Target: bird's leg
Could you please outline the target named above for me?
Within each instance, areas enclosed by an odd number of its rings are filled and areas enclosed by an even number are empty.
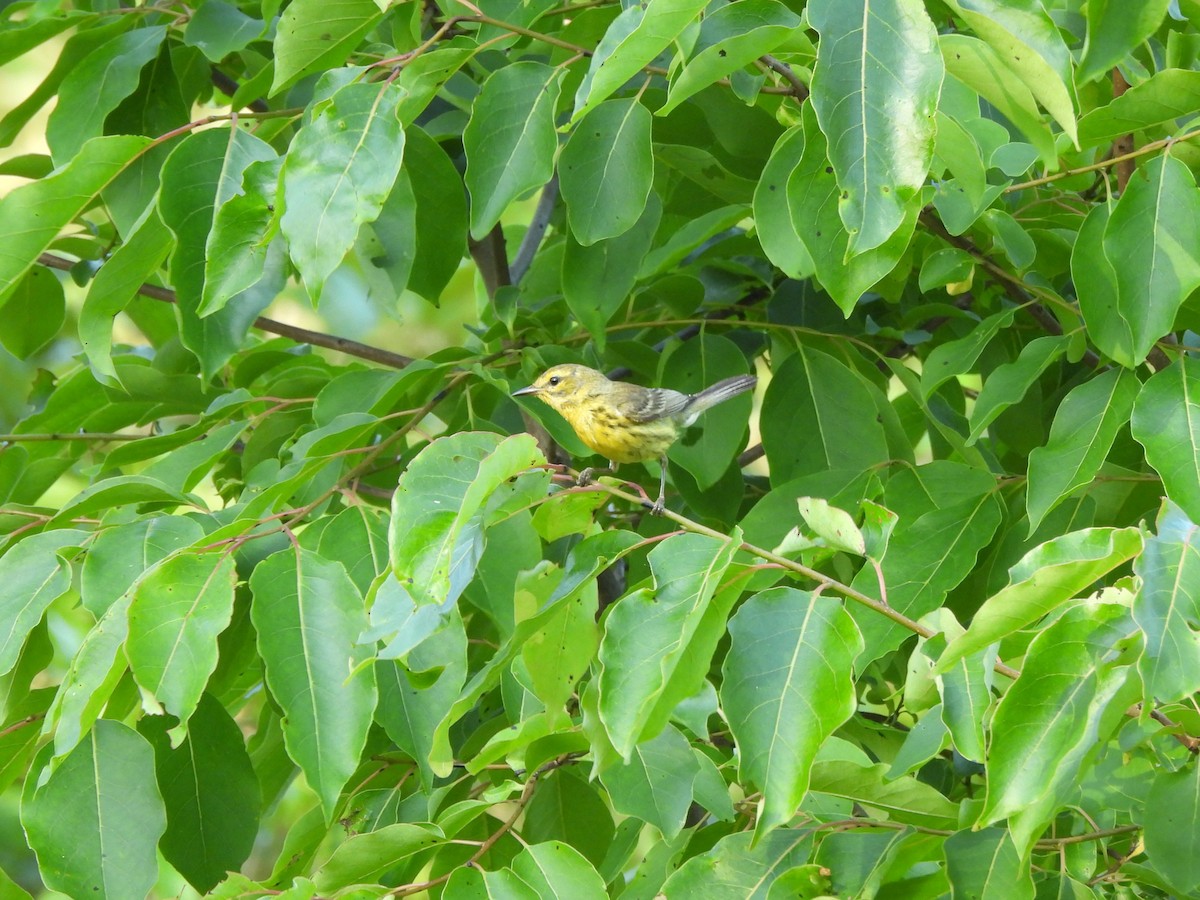
[[[665,497],[666,479],[668,463],[668,459],[665,454],[660,461],[660,493],[658,499],[652,506],[650,510],[651,514],[657,516],[661,516],[665,510]]]
[[[618,467],[617,463],[610,462],[609,467],[599,468],[588,467],[581,471],[577,479],[577,486],[583,486],[589,484],[594,480],[594,476],[598,474],[611,474],[615,475]]]

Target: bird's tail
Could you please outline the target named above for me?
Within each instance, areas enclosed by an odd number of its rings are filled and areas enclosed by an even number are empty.
[[[684,411],[685,423],[689,425],[704,411],[735,396],[754,389],[757,383],[757,377],[748,375],[741,375],[725,379],[691,396],[690,400]]]

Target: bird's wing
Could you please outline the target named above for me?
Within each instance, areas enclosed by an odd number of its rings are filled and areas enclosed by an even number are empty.
[[[686,408],[691,399],[688,395],[669,389],[646,389],[627,399],[623,406],[623,411],[631,423],[645,423],[675,416]]]

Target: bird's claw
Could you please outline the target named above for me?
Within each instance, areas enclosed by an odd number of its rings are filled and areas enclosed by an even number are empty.
[[[581,471],[578,476],[576,482],[577,486],[585,486],[592,483],[594,470],[593,468],[589,467]]]

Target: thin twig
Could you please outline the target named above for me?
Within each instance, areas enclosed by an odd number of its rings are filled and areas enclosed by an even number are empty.
[[[352,356],[398,369],[404,368],[413,362],[412,358],[353,340],[303,328],[261,316],[254,319],[253,326],[258,330],[290,338],[296,341],[345,353]],[[137,290],[137,294],[168,303],[177,303],[176,292],[168,288],[150,284],[141,284]],[[71,260],[48,253],[42,253],[38,259],[39,264],[63,271],[69,271],[76,265]]]
[[[759,58],[767,67],[779,74],[791,84],[791,92],[798,101],[802,102],[809,97],[809,89],[790,66],[770,54],[765,54]]]
[[[543,188],[537,207],[510,267],[510,279],[513,284],[519,284],[531,265],[548,227],[558,196],[558,178],[556,174]]]
[[[1050,183],[1083,173],[1109,168],[1128,160],[1152,153],[1165,148],[1173,143],[1191,140],[1200,137],[1200,128],[1176,137],[1163,139],[1143,145],[1142,147],[1120,156],[1115,156],[1093,164],[1068,169],[1049,175],[1008,186],[1003,193],[1010,193]]]
[[[45,717],[45,713],[32,714],[9,725],[0,730],[0,739],[6,736],[41,720]]]
[[[30,433],[24,434],[18,433],[0,434],[0,444],[4,444],[20,442],[105,442],[136,441],[151,436],[146,434],[77,432],[79,433]]]
[[[543,764],[529,776],[510,816],[503,822],[499,828],[480,844],[478,849],[462,866],[467,867],[475,866],[503,836],[511,831],[531,800],[539,779],[551,771],[567,764],[582,754],[578,752],[571,752],[560,756]],[[454,875],[453,870],[429,881],[401,886],[383,896],[403,897],[422,892],[447,882]]]

